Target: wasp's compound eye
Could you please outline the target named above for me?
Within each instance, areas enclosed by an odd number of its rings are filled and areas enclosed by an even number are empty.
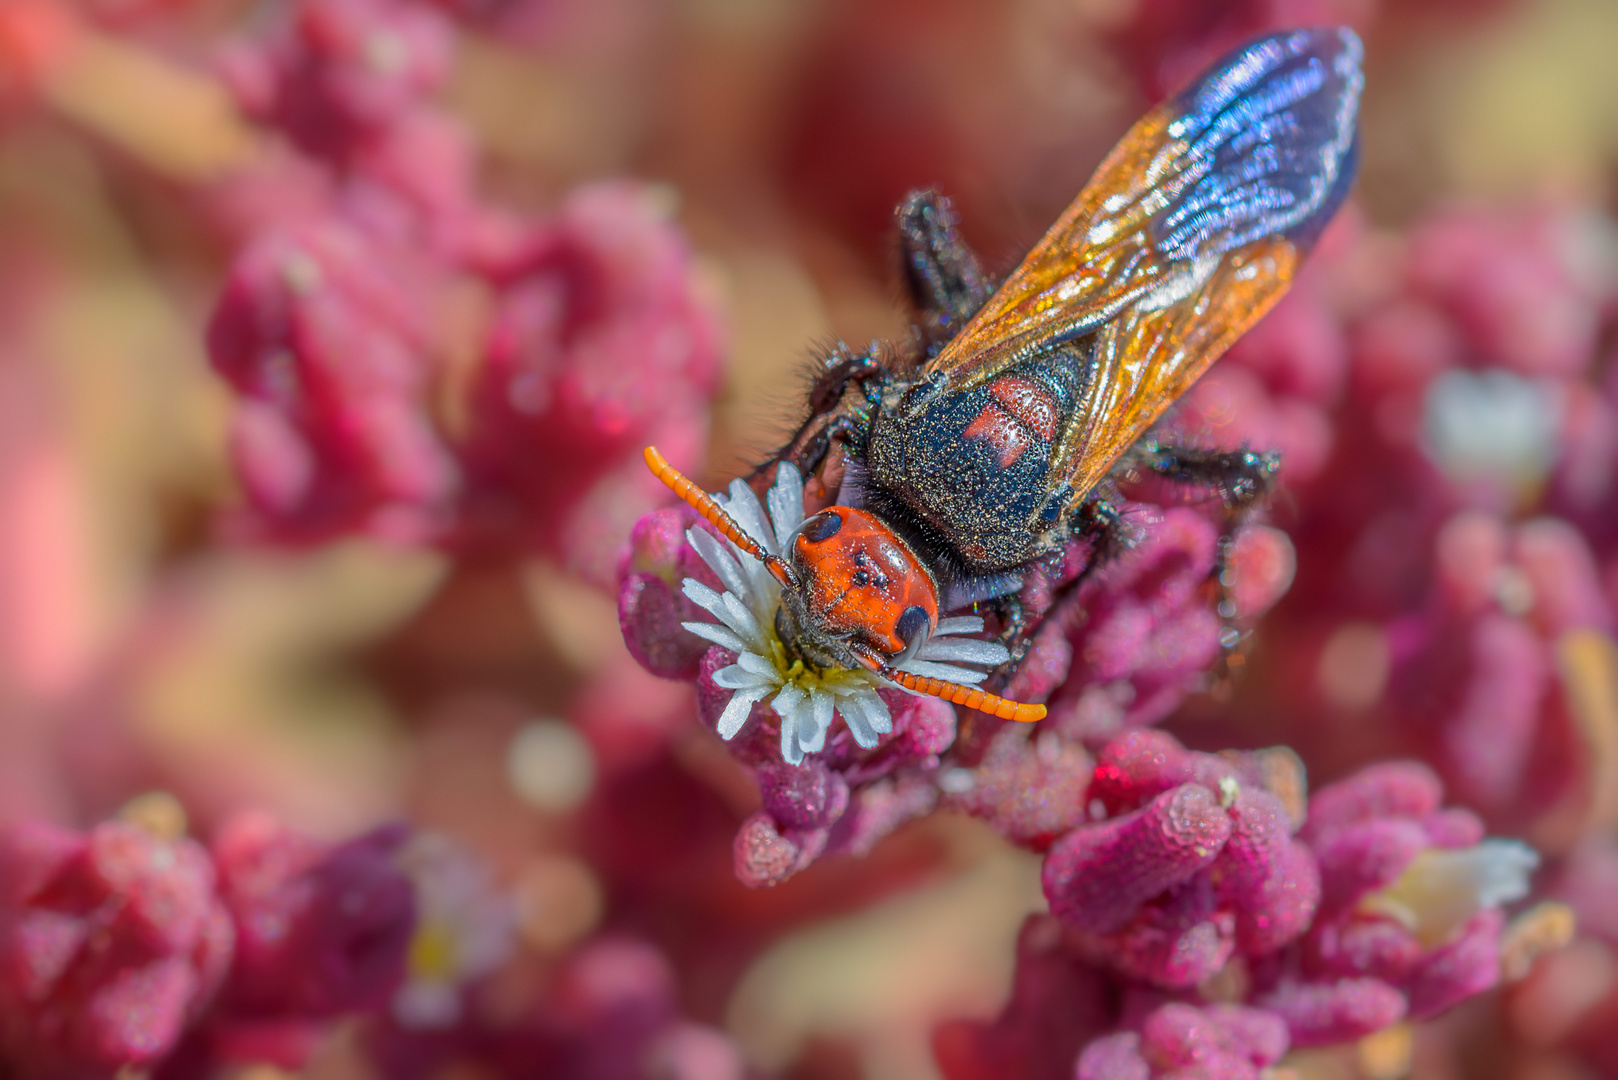
[[[912,605],[904,610],[896,624],[897,638],[906,643],[912,642],[918,635],[926,634],[930,627],[931,620],[927,609],[917,605]]]
[[[803,527],[801,535],[810,542],[817,543],[825,541],[838,533],[843,523],[841,516],[832,511],[824,511],[808,519]]]

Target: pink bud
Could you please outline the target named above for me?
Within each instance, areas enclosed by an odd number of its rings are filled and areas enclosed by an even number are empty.
[[[1102,823],[1082,826],[1055,843],[1047,856],[1043,873],[1044,888],[1054,914],[1068,925],[1102,935],[1122,928],[1144,902],[1187,880],[1213,861],[1231,834],[1231,822],[1213,794],[1198,784],[1187,784],[1159,796],[1139,811]]]

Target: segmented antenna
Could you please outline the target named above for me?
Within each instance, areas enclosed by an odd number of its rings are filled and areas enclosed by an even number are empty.
[[[654,447],[648,446],[644,452],[645,461],[653,474],[739,548],[762,563],[783,586],[795,585],[790,569],[782,559],[765,551],[759,543],[743,531],[713,499],[666,461]],[[858,658],[873,672],[910,690],[983,711],[1003,719],[1035,723],[1046,716],[1046,706],[1017,703],[972,687],[898,670],[862,655]]]
[[[1023,704],[999,697],[974,687],[902,671],[882,664],[873,668],[881,676],[916,692],[936,697],[988,713],[1003,719],[1029,723],[1044,719],[1048,711],[1043,704]]]
[[[654,475],[723,534],[730,541],[749,555],[759,560],[784,587],[794,585],[789,567],[780,557],[770,554],[754,539],[741,529],[733,519],[706,493],[666,461],[655,447],[649,446],[644,449],[645,461]]]

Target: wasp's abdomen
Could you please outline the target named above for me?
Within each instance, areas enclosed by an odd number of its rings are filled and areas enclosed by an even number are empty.
[[[991,399],[964,430],[963,439],[986,442],[995,451],[1000,469],[1010,467],[1031,447],[1049,446],[1053,442],[1060,411],[1050,392],[1036,381],[1009,374],[995,380],[988,387]]]
[[[878,416],[867,445],[867,458],[873,484],[928,524],[973,571],[988,572],[1020,566],[1044,551],[1047,529],[1034,526],[1050,498],[1052,453],[1062,422],[1081,386],[1083,365],[1079,356],[1068,355],[1015,369],[971,389],[927,394],[924,387],[914,399]]]

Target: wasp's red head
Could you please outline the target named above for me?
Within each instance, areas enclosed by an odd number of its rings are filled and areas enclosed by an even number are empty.
[[[802,586],[807,611],[826,632],[864,647],[870,652],[890,658],[921,645],[930,637],[938,622],[938,591],[930,573],[887,525],[866,511],[834,505],[807,519],[794,538],[790,555],[791,568]]]
[[[1009,719],[1031,722],[1045,717],[1045,706],[1014,703],[975,688],[898,670],[896,666],[931,636],[938,624],[938,589],[930,573],[905,543],[878,517],[854,508],[834,506],[808,518],[792,537],[787,559],[769,553],[704,492],[666,462],[654,447],[646,447],[645,458],[654,474],[743,551],[762,562],[782,585],[781,615],[804,657],[814,663],[867,669],[914,692],[936,696]]]

